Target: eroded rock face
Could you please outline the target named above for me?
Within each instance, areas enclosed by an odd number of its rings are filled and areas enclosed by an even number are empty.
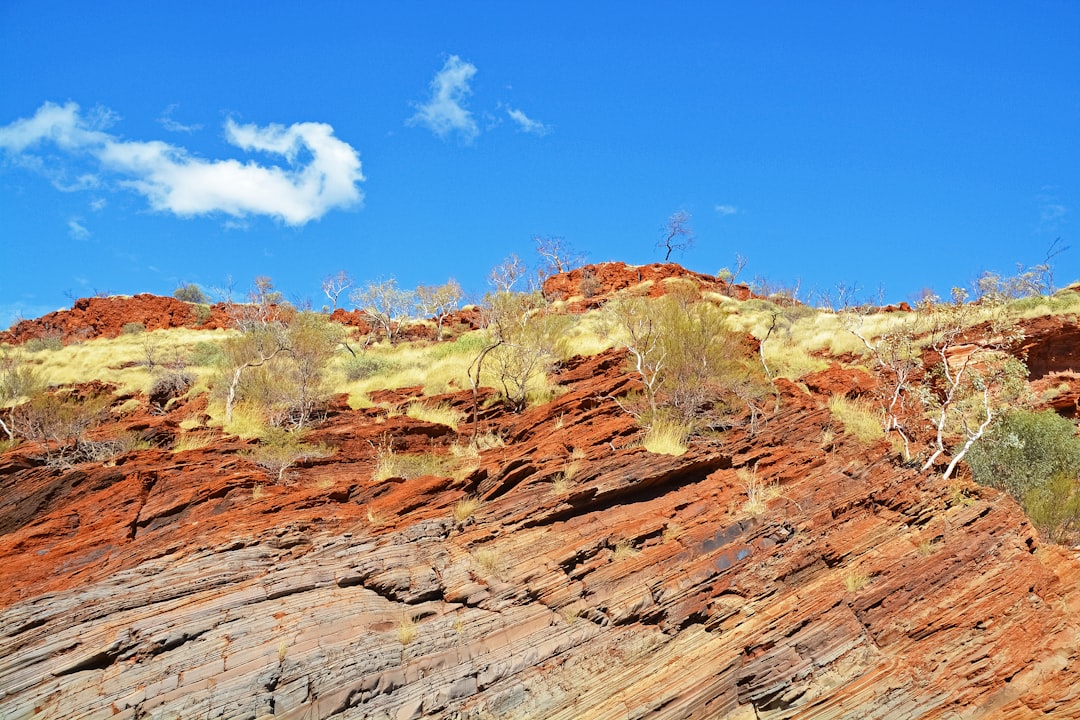
[[[689,279],[702,291],[716,292],[742,300],[750,299],[751,293],[747,285],[724,282],[716,277],[690,271],[674,263],[656,263],[638,266],[628,265],[621,262],[607,262],[589,265],[549,277],[543,284],[543,294],[551,300],[569,300],[573,298],[581,298],[572,308],[579,310],[597,306],[615,292],[641,285],[645,287],[648,295],[652,297],[663,295],[669,287],[665,281]]]
[[[277,484],[242,455],[249,443],[215,436],[208,446],[177,453],[160,448],[61,471],[43,467],[23,448],[0,456],[0,552],[7,581],[0,586],[0,716],[23,718],[739,718],[1014,718],[1079,716],[1080,566],[1071,552],[1043,544],[1005,494],[905,468],[884,443],[869,448],[841,435],[824,444],[828,396],[860,378],[824,372],[813,395],[780,380],[781,408],[753,433],[744,425],[696,442],[684,457],[652,455],[633,443],[641,431],[611,398],[634,386],[619,352],[569,362],[557,378],[566,391],[550,404],[516,415],[488,407],[476,429],[498,433],[505,445],[483,451],[478,468],[461,478],[372,481],[376,448],[390,440],[398,452],[446,452],[458,438],[449,428],[335,401],[311,440],[335,446],[335,455],[297,467],[287,484]],[[155,416],[146,407],[115,427],[170,443],[190,407]],[[484,501],[472,518],[454,520],[454,504],[469,494]],[[468,392],[439,398],[463,409],[472,405]],[[407,401],[408,390],[386,395],[385,401]]]
[[[208,307],[200,314],[198,306],[169,297],[140,294],[130,297],[105,297],[83,298],[76,301],[70,310],[59,310],[37,319],[21,321],[5,332],[0,332],[0,342],[22,343],[35,338],[56,337],[65,343],[102,337],[117,337],[127,323],[142,323],[147,331],[185,327],[196,327],[207,330],[232,327],[224,305],[220,304]]]
[[[1021,346],[1021,352],[1025,356],[1031,379],[1040,379],[1052,373],[1080,373],[1080,326],[1074,316],[1055,316],[1034,319],[1023,324],[1025,339]]]

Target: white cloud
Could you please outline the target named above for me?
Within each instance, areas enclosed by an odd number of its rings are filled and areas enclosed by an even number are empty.
[[[718,204],[714,208],[717,213],[722,216],[734,215],[738,213],[738,207],[728,204]]]
[[[552,130],[551,126],[529,118],[524,112],[519,109],[507,108],[507,112],[511,119],[515,121],[523,132],[543,136],[549,134]]]
[[[80,218],[71,218],[68,222],[68,232],[70,237],[77,240],[85,240],[89,238],[91,234],[89,230],[83,225]]]
[[[47,102],[30,119],[21,119],[0,128],[0,148],[21,157],[31,157],[34,148],[49,142],[72,157],[86,155],[96,160],[101,170],[119,175],[119,184],[145,195],[153,208],[185,217],[222,212],[232,216],[266,215],[297,226],[321,217],[331,209],[353,205],[363,200],[356,183],[364,181],[358,151],[334,136],[331,125],[311,122],[261,127],[226,121],[226,140],[242,150],[264,152],[284,158],[284,165],[266,165],[235,160],[207,160],[192,156],[186,149],[158,141],[127,141],[103,131],[103,123],[115,116],[82,117],[75,102],[60,106]]]
[[[196,131],[201,130],[203,126],[199,124],[186,125],[179,122],[172,117],[172,113],[178,109],[179,104],[170,104],[164,111],[158,122],[164,129],[171,132],[191,134]]]
[[[90,202],[90,209],[95,212],[98,212],[104,209],[107,205],[107,200],[103,198],[96,198]]]
[[[478,70],[475,66],[462,60],[456,55],[452,55],[431,82],[431,97],[425,104],[416,104],[417,112],[407,120],[407,125],[420,125],[428,128],[438,136],[445,139],[450,133],[457,132],[466,143],[471,142],[479,133],[479,128],[472,114],[465,106],[466,99],[471,93],[469,83]]]

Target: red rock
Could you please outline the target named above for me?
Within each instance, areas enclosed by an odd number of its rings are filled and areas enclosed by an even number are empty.
[[[1080,716],[1080,565],[1073,550],[1043,543],[1009,496],[960,481],[950,484],[902,465],[897,457],[839,434],[825,450],[820,437],[833,420],[825,402],[832,393],[861,394],[873,389],[866,373],[835,367],[809,377],[808,392],[779,379],[780,407],[753,428],[739,418],[724,432],[697,437],[683,457],[651,455],[634,443],[642,431],[612,398],[636,386],[619,351],[566,362],[555,377],[565,391],[550,403],[515,414],[490,406],[478,420],[478,430],[498,432],[506,445],[483,451],[477,469],[463,476],[372,481],[377,448],[389,439],[400,452],[446,452],[469,434],[371,409],[355,411],[336,397],[310,440],[334,446],[334,455],[301,464],[279,485],[242,455],[250,442],[218,436],[210,446],[178,453],[157,447],[62,471],[43,467],[25,445],[0,455],[0,668],[0,708],[13,717],[185,716],[388,717],[912,718]],[[198,401],[160,417],[144,406],[98,432],[131,430],[167,444],[180,433],[179,419],[202,409]],[[746,505],[751,481],[774,490],[756,515]],[[468,494],[484,501],[470,519],[455,521],[452,508]],[[470,391],[434,398],[466,410],[473,405]],[[1055,346],[1051,330],[1028,335],[1035,349]],[[399,404],[420,391],[406,388],[378,396]]]

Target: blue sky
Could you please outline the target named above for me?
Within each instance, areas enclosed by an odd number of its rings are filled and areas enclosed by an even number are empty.
[[[1055,237],[1074,245],[1080,204],[1080,4],[1072,2],[704,2],[646,3],[62,2],[7,0],[0,4],[0,326],[71,304],[69,299],[98,292],[170,294],[181,281],[243,292],[257,275],[269,275],[288,297],[322,306],[321,279],[343,268],[361,281],[394,275],[403,286],[458,279],[468,292],[483,293],[487,271],[512,251],[532,261],[532,236],[560,236],[594,261],[653,262],[663,257],[654,245],[667,216],[690,212],[697,243],[676,261],[711,274],[743,255],[750,261],[743,274],[822,290],[852,282],[899,301],[927,286],[944,293],[987,269],[1010,272],[1016,262],[1038,263]],[[1080,245],[1056,258],[1058,283],[1080,278]]]

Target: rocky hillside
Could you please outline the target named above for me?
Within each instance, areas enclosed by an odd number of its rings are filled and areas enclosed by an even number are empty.
[[[774,382],[777,394],[763,417],[694,436],[681,456],[653,454],[640,447],[641,428],[617,400],[641,384],[627,368],[625,351],[615,348],[563,361],[552,375],[556,397],[516,414],[498,403],[484,403],[474,426],[452,427],[390,411],[421,395],[419,386],[374,392],[371,406],[353,410],[346,395],[335,395],[307,439],[334,452],[302,461],[279,483],[247,455],[256,444],[207,424],[207,396],[194,392],[162,405],[142,393],[110,388],[111,419],[94,433],[140,437],[150,446],[63,468],[49,466],[31,442],[0,454],[0,559],[0,718],[37,718],[980,718],[1080,717],[1080,564],[1075,550],[1043,541],[1010,496],[965,479],[941,480],[940,467],[922,472],[883,440],[867,443],[845,432],[827,405],[834,394],[856,397],[876,382],[858,363],[828,359],[829,368]],[[1075,315],[1024,321],[1032,384],[1056,387],[1050,405],[1074,414],[1079,366]],[[492,439],[462,471],[375,480],[381,450],[447,457],[475,432]],[[594,268],[584,294],[580,277],[558,276],[546,290],[577,313],[604,301],[635,268]],[[471,390],[424,398],[469,415],[475,404]],[[166,326],[164,315],[118,312],[108,325]],[[90,338],[104,326],[91,305],[78,306]],[[68,337],[77,331],[68,314],[48,320]],[[126,301],[132,312],[156,302],[140,296]],[[707,287],[746,300],[748,290]]]

